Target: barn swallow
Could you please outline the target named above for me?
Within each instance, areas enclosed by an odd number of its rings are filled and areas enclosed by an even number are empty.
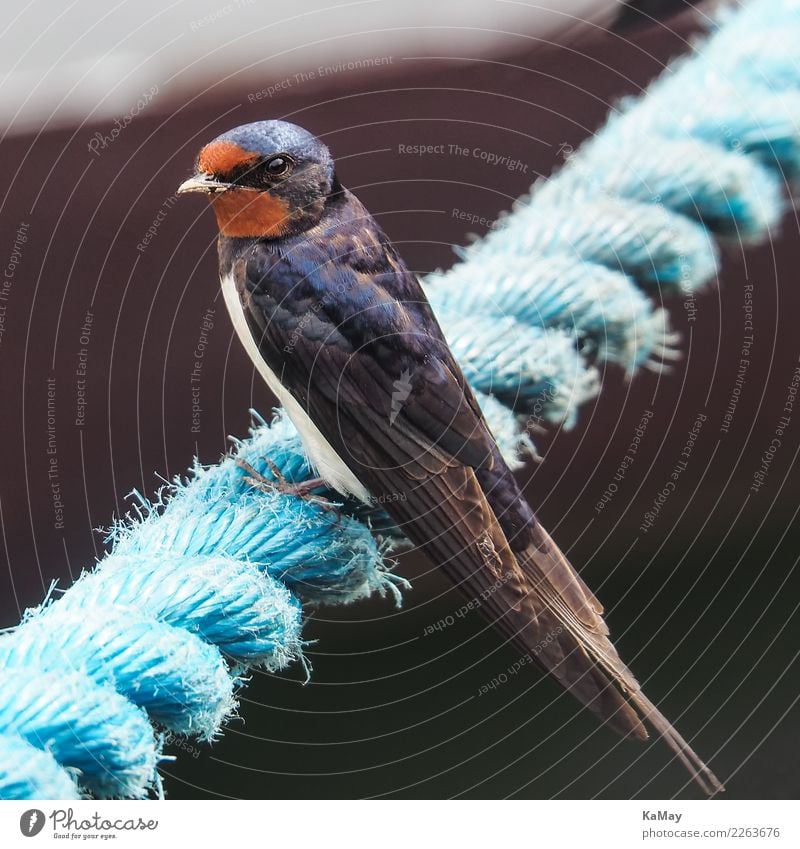
[[[282,121],[261,121],[228,131],[201,148],[195,173],[177,191],[208,193],[219,227],[218,251],[222,291],[236,332],[256,368],[296,426],[312,466],[333,489],[368,503],[380,503],[406,537],[471,598],[477,598],[501,633],[620,735],[647,740],[647,723],[661,735],[706,794],[724,789],[716,777],[645,695],[609,639],[601,604],[538,522],[504,460],[419,283],[369,212],[339,181],[328,147],[304,129]]]

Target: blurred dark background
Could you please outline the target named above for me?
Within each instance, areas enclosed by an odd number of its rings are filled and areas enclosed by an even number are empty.
[[[698,28],[692,16],[623,37],[589,27],[557,41],[519,34],[492,58],[386,53],[383,62],[295,81],[293,74],[258,69],[243,82],[226,81],[193,91],[159,81],[159,94],[102,146],[115,121],[61,123],[8,134],[1,144],[5,172],[0,249],[4,267],[14,259],[0,348],[1,625],[13,626],[25,608],[37,604],[54,579],[65,587],[104,550],[98,528],[128,509],[126,495],[134,487],[146,493],[190,464],[193,454],[213,463],[226,448],[226,434],[245,435],[250,405],[267,412],[273,402],[235,339],[218,292],[213,216],[199,200],[173,200],[201,144],[231,126],[272,116],[292,120],[323,137],[338,160],[340,177],[378,217],[412,268],[423,273],[453,263],[452,249],[476,229],[453,216],[460,209],[490,219],[561,162],[561,145],[577,145],[596,129],[621,95],[639,92]],[[679,301],[667,302],[687,356],[664,375],[641,371],[629,383],[618,369],[605,372],[601,397],[583,409],[574,431],[554,430],[539,440],[545,460],[520,472],[541,518],[606,605],[617,645],[650,694],[727,783],[730,799],[795,797],[800,789],[797,636],[800,406],[757,493],[748,489],[775,434],[800,351],[797,275],[800,235],[792,214],[771,243],[757,248],[728,244],[720,281],[697,299],[693,324]],[[513,665],[517,656],[475,615],[425,637],[425,628],[459,609],[463,599],[411,555],[397,568],[414,583],[400,612],[386,598],[312,612],[307,632],[315,675],[306,687],[299,668],[280,676],[257,674],[242,695],[241,716],[214,746],[183,753],[164,767],[168,797],[653,797],[698,796],[663,744],[620,743],[552,684],[527,667],[485,696],[478,689]],[[738,375],[745,284],[753,284],[755,327],[752,359],[728,433],[719,430]],[[639,526],[677,461],[699,412],[708,416],[676,490],[647,534]],[[522,161],[525,170],[510,171],[467,157],[402,155],[398,144],[477,146]],[[204,313],[216,310],[202,371],[200,430],[193,433],[190,376]],[[638,455],[605,510],[595,511],[646,409],[654,412]],[[64,521],[52,508],[50,460],[55,455]],[[48,432],[48,385],[55,379],[54,431]],[[79,387],[85,390],[85,423],[76,426]],[[264,95],[283,78],[294,82]]]

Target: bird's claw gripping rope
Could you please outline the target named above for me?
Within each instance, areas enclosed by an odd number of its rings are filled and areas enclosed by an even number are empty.
[[[329,488],[325,480],[318,477],[296,483],[289,482],[283,475],[278,467],[268,456],[264,460],[271,472],[273,478],[269,478],[262,474],[246,461],[240,458],[236,460],[237,465],[246,472],[245,482],[257,489],[266,492],[274,491],[304,499],[335,514],[337,518],[341,518],[341,505],[330,500],[319,494],[315,494],[315,490],[325,490]]]

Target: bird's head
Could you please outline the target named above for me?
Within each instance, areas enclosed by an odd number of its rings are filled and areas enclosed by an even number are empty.
[[[197,173],[179,187],[178,193],[201,192],[209,195],[216,215],[220,231],[224,236],[276,238],[301,232],[318,223],[327,200],[336,185],[333,162],[327,147],[308,131],[290,123],[273,120],[243,125],[221,135],[203,147],[197,159]]]

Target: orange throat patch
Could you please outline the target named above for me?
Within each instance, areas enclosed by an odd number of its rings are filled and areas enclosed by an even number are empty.
[[[221,235],[232,237],[278,237],[287,232],[292,221],[292,213],[288,203],[267,192],[258,192],[250,190],[233,188],[212,197],[211,202],[216,216]]]

